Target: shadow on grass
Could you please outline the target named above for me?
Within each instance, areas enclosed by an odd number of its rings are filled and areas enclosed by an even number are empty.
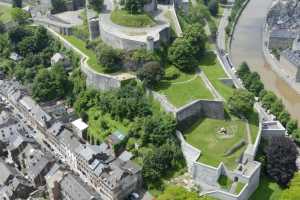
[[[215,53],[210,51],[211,52],[206,52],[205,55],[204,54],[202,58],[200,58],[200,63],[198,64],[208,66],[215,65],[216,63],[216,57]]]
[[[266,176],[262,174],[259,186],[257,189],[250,198],[249,200],[276,200],[280,199],[281,193],[282,192],[284,188],[282,188],[276,183]]]

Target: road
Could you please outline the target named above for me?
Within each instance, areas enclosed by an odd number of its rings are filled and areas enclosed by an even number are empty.
[[[236,68],[232,63],[230,57],[225,53],[226,51],[226,33],[225,29],[228,23],[228,16],[230,15],[231,9],[232,8],[224,8],[224,13],[220,21],[219,28],[218,26],[217,43],[217,49],[216,53],[220,63],[223,68],[229,77],[232,79],[234,84],[236,88],[244,88],[242,81],[235,75]],[[271,120],[272,118],[265,110],[258,101],[255,105],[255,109],[259,112],[261,118],[267,120]]]

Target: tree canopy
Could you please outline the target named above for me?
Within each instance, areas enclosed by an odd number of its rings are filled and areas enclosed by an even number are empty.
[[[287,186],[289,182],[292,178],[296,170],[297,170],[296,161],[298,153],[295,143],[289,138],[282,136],[278,137],[272,137],[271,140],[266,148],[266,153],[267,163],[266,168],[267,174],[279,184],[283,186]]]
[[[239,116],[246,116],[252,112],[253,112],[253,106],[255,101],[254,96],[254,95],[246,90],[242,89],[238,89],[234,91],[233,95],[229,98],[228,103],[228,107],[231,112]]]

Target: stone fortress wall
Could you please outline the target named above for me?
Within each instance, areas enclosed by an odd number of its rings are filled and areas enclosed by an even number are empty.
[[[218,199],[227,200],[248,200],[252,193],[255,191],[259,184],[260,176],[260,163],[255,161],[249,161],[246,166],[243,170],[234,170],[234,171],[227,169],[225,165],[221,162],[218,167],[213,167],[197,161],[201,154],[201,150],[199,150],[187,143],[181,133],[177,130],[177,136],[181,142],[181,147],[188,166],[188,170],[192,177],[195,183],[201,187],[201,189],[205,191],[200,194],[204,195],[208,195],[214,197]],[[217,184],[218,180],[221,175],[225,175],[232,180],[236,179],[240,182],[245,183],[244,187],[239,194],[234,194],[226,191],[220,188]]]
[[[175,114],[176,118],[179,123],[183,123],[187,120],[194,118],[198,118],[204,117],[216,119],[224,119],[224,102],[219,100],[206,100],[200,99],[192,102],[178,109]]]
[[[81,57],[80,63],[82,72],[86,75],[86,85],[95,89],[102,90],[102,91],[111,89],[118,88],[122,85],[122,82],[127,80],[127,78],[133,78],[133,76],[126,77],[126,75],[122,76],[122,74],[116,75],[109,75],[107,74],[99,73],[94,70],[87,64],[87,60],[88,58],[78,49],[72,45],[66,40],[61,36],[53,30],[46,27],[49,33],[50,33],[56,38],[60,40],[67,49],[70,49],[74,51],[80,55]]]

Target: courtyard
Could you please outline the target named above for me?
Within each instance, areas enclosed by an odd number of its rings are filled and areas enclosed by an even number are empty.
[[[186,141],[190,144],[202,151],[200,157],[198,161],[216,167],[222,162],[230,169],[234,169],[237,165],[239,159],[246,148],[248,139],[247,138],[247,134],[246,123],[243,121],[238,119],[224,120],[219,120],[213,119],[205,118],[200,120],[193,126],[185,132]],[[231,153],[232,147],[242,142],[244,140],[244,144],[235,149]]]

